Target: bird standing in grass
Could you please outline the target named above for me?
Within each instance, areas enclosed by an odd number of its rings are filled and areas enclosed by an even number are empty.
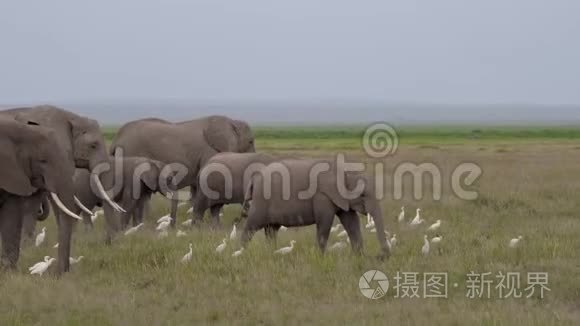
[[[420,213],[421,209],[419,208],[418,207],[416,211],[416,215],[415,218],[408,224],[412,227],[415,227],[423,223],[425,221],[420,217]]]
[[[439,235],[437,235],[431,239],[431,243],[436,244],[440,243],[442,241],[443,237]]]
[[[391,248],[395,247],[397,243],[397,239],[396,234],[393,234],[393,235],[389,241],[390,241],[391,247]]]
[[[35,240],[35,246],[38,247],[43,243],[46,237],[46,227],[43,227],[41,233],[38,234]]]
[[[233,257],[237,257],[241,255],[243,253],[244,249],[243,247],[233,253],[232,256]]]
[[[332,227],[331,228],[330,232],[333,233],[337,232],[342,226],[340,223]]]
[[[341,231],[341,232],[337,234],[337,237],[342,238],[347,236],[348,234],[346,230],[345,230]]]
[[[69,257],[69,261],[70,265],[74,265],[80,262],[84,257],[85,256],[80,256],[77,258]]]
[[[281,248],[275,251],[274,254],[285,255],[291,253],[293,249],[294,245],[296,242],[295,240],[291,240],[290,242],[290,246]]]
[[[187,235],[188,234],[184,231],[180,230],[178,230],[176,234],[176,237],[182,237]]]
[[[403,223],[405,219],[405,209],[403,205],[401,208],[401,211],[399,215],[398,216],[398,221],[399,223]]]
[[[231,232],[229,238],[231,239],[229,240],[234,240],[236,238],[237,234],[236,224],[234,224]]]
[[[517,238],[514,238],[510,240],[509,245],[510,248],[515,248],[519,246],[520,242],[523,238],[520,234]]]
[[[189,262],[192,258],[192,243],[189,243],[189,249],[188,253],[187,253],[182,257],[181,262],[181,263],[185,264]]]
[[[281,226],[279,230],[282,232],[288,231],[287,230],[288,228],[284,226]]]
[[[169,221],[167,222],[171,222],[171,218],[170,215],[167,215],[160,217],[157,221],[158,224],[164,222]]]
[[[125,231],[124,235],[127,236],[132,234],[138,231],[144,224],[145,223],[141,223],[136,226],[132,227]]]
[[[182,226],[191,226],[193,223],[193,219],[189,219],[185,221],[182,224]]]
[[[439,218],[437,221],[430,226],[428,227],[427,231],[434,231],[438,229],[441,225],[441,221]]]
[[[427,235],[424,235],[424,244],[421,251],[423,255],[423,256],[427,256],[429,254],[430,248],[430,244]]]
[[[56,259],[55,258],[45,257],[45,261],[35,264],[33,267],[29,268],[30,274],[32,275],[36,274],[42,276],[45,271],[46,273],[46,271]]]
[[[226,243],[227,239],[228,238],[224,238],[222,241],[222,243],[216,247],[215,251],[218,253],[220,253],[224,251],[227,245]]]
[[[166,219],[159,223],[156,229],[157,231],[161,231],[168,230],[166,229],[170,226],[172,218],[171,220],[170,216],[169,219]]]
[[[367,213],[367,225],[366,223],[365,228],[369,229],[374,227],[375,224],[374,221],[369,213]]]

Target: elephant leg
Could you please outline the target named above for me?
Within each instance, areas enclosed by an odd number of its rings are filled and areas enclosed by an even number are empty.
[[[108,204],[104,203],[103,205],[104,217],[106,225],[106,233],[105,242],[108,246],[111,244],[114,237],[120,229],[120,225],[118,216],[114,209]]]
[[[175,200],[171,200],[171,209],[170,213],[171,221],[171,227],[174,228],[175,228],[176,223],[177,219],[177,216],[178,200],[173,199]]]
[[[360,223],[360,219],[355,211],[342,211],[337,214],[341,222],[349,237],[353,251],[358,254],[362,254],[362,250],[363,246],[362,239]]]
[[[22,226],[22,232],[25,240],[30,240],[34,238],[36,228],[37,220],[36,214],[32,214],[28,213],[23,215]]]
[[[150,199],[150,195],[148,196],[144,196],[138,199],[133,213],[133,226],[135,226],[143,222],[147,204],[148,203]]]
[[[220,215],[221,209],[222,209],[224,205],[222,204],[218,204],[211,207],[210,208],[210,213],[212,217],[212,221],[213,221],[212,227],[216,229],[221,228]]]
[[[12,269],[16,269],[16,265],[19,258],[22,229],[22,199],[12,196],[5,201],[0,210],[0,236],[2,244],[2,253],[0,257],[0,267]]]
[[[209,207],[207,198],[200,192],[198,192],[194,201],[192,205],[193,209],[192,216],[192,225],[195,224],[199,225],[203,222],[203,218],[206,211]],[[219,211],[218,213],[218,218],[219,216]]]
[[[330,232],[334,219],[336,209],[334,205],[328,197],[324,195],[320,194],[316,194],[313,198],[313,208],[316,222],[317,230],[317,242],[320,250],[323,254],[325,252]]]
[[[69,261],[71,245],[71,239],[73,228],[73,218],[62,214],[60,214],[60,223],[58,227],[58,244],[59,242],[58,251],[58,273],[61,274],[70,271],[70,265]]]
[[[268,225],[264,228],[265,236],[269,243],[276,247],[277,243],[277,235],[280,228],[280,225]]]

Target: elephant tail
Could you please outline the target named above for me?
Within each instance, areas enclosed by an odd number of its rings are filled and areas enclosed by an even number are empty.
[[[244,193],[244,200],[242,204],[242,207],[241,216],[234,221],[235,225],[236,224],[243,219],[246,219],[248,216],[249,206],[250,208],[252,198],[253,188],[254,182],[252,177]]]

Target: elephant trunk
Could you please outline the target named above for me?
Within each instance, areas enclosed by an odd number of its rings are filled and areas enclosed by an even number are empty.
[[[366,211],[371,215],[374,220],[377,238],[382,252],[381,258],[389,258],[390,254],[390,247],[386,238],[385,230],[384,221],[381,208],[377,202],[372,205],[372,209]]]
[[[37,217],[37,221],[45,221],[48,216],[50,212],[50,208],[49,204],[48,199],[44,194],[41,202],[40,211]]]

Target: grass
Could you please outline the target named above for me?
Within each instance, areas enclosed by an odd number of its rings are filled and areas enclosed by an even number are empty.
[[[517,129],[512,129],[509,136],[468,140],[462,145],[457,144],[459,131],[452,137],[420,142],[420,132],[409,130],[407,139],[402,135],[399,151],[385,161],[385,179],[403,162],[432,162],[440,168],[443,180],[443,196],[440,201],[431,200],[429,190],[421,200],[413,200],[411,188],[405,187],[403,199],[393,200],[390,194],[383,202],[388,229],[398,235],[399,242],[390,260],[381,262],[371,257],[356,257],[347,250],[322,256],[317,252],[313,227],[293,229],[279,234],[278,247],[286,246],[291,239],[298,240],[294,252],[282,257],[271,255],[274,249],[261,233],[257,234],[244,254],[236,259],[229,257],[239,243],[229,243],[224,255],[216,255],[213,250],[229,232],[230,221],[239,213],[239,207],[232,205],[225,208],[224,230],[214,231],[205,228],[189,231],[187,237],[157,239],[154,230],[154,218],[168,213],[168,202],[155,197],[146,230],[130,237],[118,237],[111,247],[103,245],[104,223],[98,219],[95,231],[85,232],[80,224],[74,236],[73,256],[84,255],[86,259],[73,267],[72,272],[59,280],[48,274],[41,278],[25,275],[26,268],[48,254],[55,255],[56,226],[52,218],[43,223],[48,229],[47,241],[40,249],[25,243],[17,272],[0,274],[0,325],[100,325],[281,324],[513,325],[577,325],[580,321],[580,221],[578,217],[580,185],[580,152],[571,141],[576,135],[575,131],[554,131],[553,137],[542,136],[542,131],[533,131],[531,138],[519,139]],[[526,272],[549,272],[549,290],[544,298],[500,299],[494,290],[491,299],[466,299],[466,275],[471,272],[521,272],[524,289]],[[293,129],[277,132],[272,128],[257,128],[258,149],[307,156],[333,155],[343,144],[355,144],[356,131],[334,130],[327,135],[321,130],[303,130],[303,135]],[[449,296],[445,299],[404,299],[395,297],[394,279],[397,272],[448,272]],[[402,204],[407,207],[407,218],[414,216],[414,208],[420,207],[428,225],[441,218],[441,253],[434,249],[428,258],[420,255],[424,227],[413,231],[399,226],[395,219]],[[451,171],[462,162],[476,162],[485,171],[474,187],[480,194],[476,201],[458,200],[449,188]],[[387,274],[391,285],[386,296],[378,300],[365,299],[358,290],[359,277],[369,269],[377,269]],[[379,252],[375,237],[365,229],[365,253],[370,256]],[[513,250],[507,248],[508,240],[520,234],[524,236],[523,247]],[[194,243],[192,263],[185,265],[179,263],[190,242]],[[361,151],[354,147],[346,148],[352,157],[366,160]],[[300,146],[303,139],[312,140],[316,147]],[[178,221],[185,221],[186,206],[180,209]]]

